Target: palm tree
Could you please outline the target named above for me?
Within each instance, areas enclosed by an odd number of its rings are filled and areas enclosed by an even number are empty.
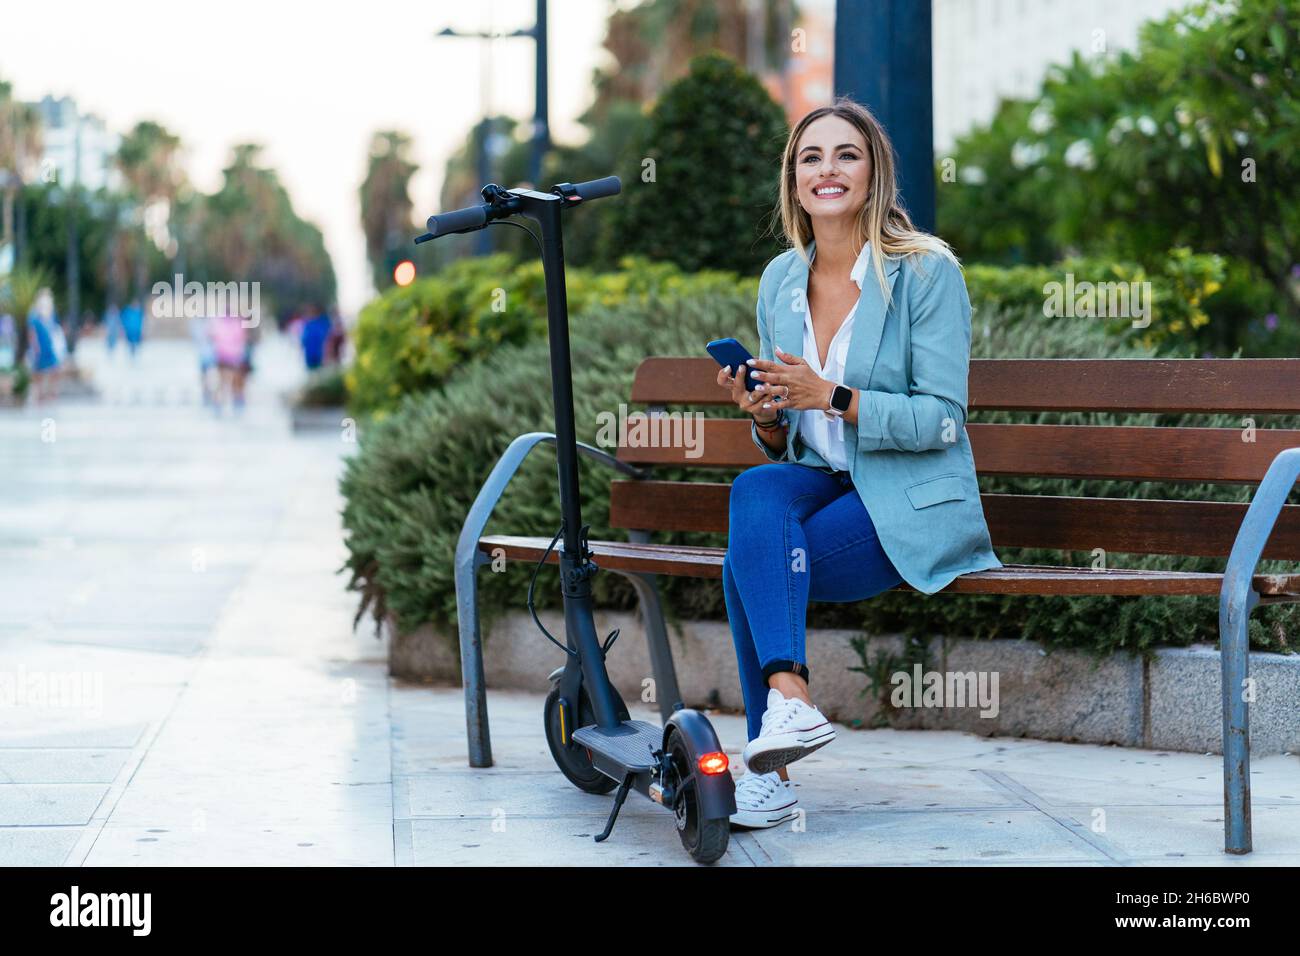
[[[135,264],[135,293],[143,297],[147,279],[149,238],[146,231],[146,212],[151,207],[165,205],[169,219],[183,181],[183,175],[179,166],[180,138],[155,121],[141,121],[121,140],[116,157],[116,164],[125,181],[128,193],[135,204],[134,225],[138,228],[132,231],[131,240],[135,247],[130,255]]]
[[[32,106],[20,102],[12,97],[10,84],[0,80],[0,185],[3,189],[0,214],[0,247],[16,242],[14,226],[14,211],[17,198],[24,184],[26,168],[40,155],[42,145],[41,126],[38,112]],[[17,254],[13,259],[17,266]]]
[[[405,133],[390,130],[374,133],[370,144],[368,169],[360,190],[361,216],[366,242],[367,255],[376,289],[381,290],[392,284],[393,252],[409,245],[414,229],[412,222],[413,205],[409,195],[409,183],[418,166],[410,161],[407,155],[412,139]]]

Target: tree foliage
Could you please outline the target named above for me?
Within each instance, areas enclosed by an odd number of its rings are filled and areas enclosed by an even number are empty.
[[[781,153],[788,131],[783,111],[756,79],[723,54],[711,53],[694,59],[689,74],[669,87],[654,106],[647,125],[618,165],[624,188],[612,217],[612,243],[623,253],[671,261],[686,269],[714,268],[756,275],[781,246],[767,225],[775,205]]]
[[[1142,27],[1138,50],[1087,61],[1079,56],[1049,72],[1037,101],[1005,101],[994,120],[961,140],[954,153],[956,179],[940,185],[940,231],[964,257],[993,262],[1048,262],[1075,251],[1152,263],[1177,246],[1231,258],[1228,287],[1208,310],[1220,320],[1207,330],[1204,344],[1230,350],[1241,342],[1244,322],[1261,302],[1248,291],[1252,281],[1268,285],[1275,307],[1298,317],[1294,271],[1300,256],[1300,160],[1294,147],[1300,123],[1300,5],[1290,0],[1200,2]]]
[[[187,229],[187,241],[190,249],[187,281],[260,281],[263,309],[281,313],[307,303],[329,304],[336,293],[335,274],[319,228],[297,216],[287,191],[274,170],[258,164],[260,147],[254,144],[236,145],[230,164],[224,170],[221,189],[196,201]]]
[[[409,193],[410,180],[419,167],[408,158],[412,140],[404,132],[389,130],[373,133],[369,151],[367,173],[360,187],[361,220],[366,242],[367,257],[372,271],[372,280],[376,289],[382,291],[393,285],[393,270],[398,262],[411,257],[412,239],[416,232],[412,222],[413,205]]]

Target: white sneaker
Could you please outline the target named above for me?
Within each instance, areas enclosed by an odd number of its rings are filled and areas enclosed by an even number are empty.
[[[795,818],[798,802],[792,782],[781,780],[777,773],[756,773],[751,771],[741,777],[735,788],[737,810],[729,819],[733,825],[749,828],[770,828]]]
[[[777,688],[770,688],[766,708],[763,716],[759,736],[749,742],[743,752],[743,759],[748,769],[760,773],[769,773],[801,758],[831,742],[836,737],[832,725],[820,711],[797,698],[785,698]]]

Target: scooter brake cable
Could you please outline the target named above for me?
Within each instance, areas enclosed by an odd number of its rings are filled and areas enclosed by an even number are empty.
[[[527,604],[533,619],[537,626],[549,640],[567,654],[571,656],[577,656],[577,652],[556,640],[545,627],[539,619],[535,608],[533,595],[537,576],[564,530],[564,525],[562,521],[560,528],[556,533],[536,566],[528,589]]]

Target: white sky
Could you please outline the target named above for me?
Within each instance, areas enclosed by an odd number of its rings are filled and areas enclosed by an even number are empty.
[[[421,168],[411,186],[417,223],[435,211],[444,165],[481,113],[480,80],[485,40],[432,37],[441,28],[505,32],[532,25],[534,0],[367,0],[363,2],[310,3],[303,0],[66,0],[58,4],[6,3],[0,19],[0,77],[12,83],[19,99],[71,95],[81,111],[98,114],[119,134],[141,119],[155,119],[181,136],[187,150],[183,163],[192,181],[206,192],[216,188],[233,143],[251,141],[265,144],[264,161],[279,171],[299,214],[321,227],[338,276],[340,308],[352,315],[372,294],[359,219],[358,187],[364,175],[369,137],[375,129],[398,128],[414,136],[413,157]],[[591,73],[598,64],[610,0],[549,0],[551,137],[560,142],[574,141],[583,131],[573,120],[591,103]],[[533,41],[522,37],[492,43],[492,103],[494,109],[525,121],[533,116]]]

